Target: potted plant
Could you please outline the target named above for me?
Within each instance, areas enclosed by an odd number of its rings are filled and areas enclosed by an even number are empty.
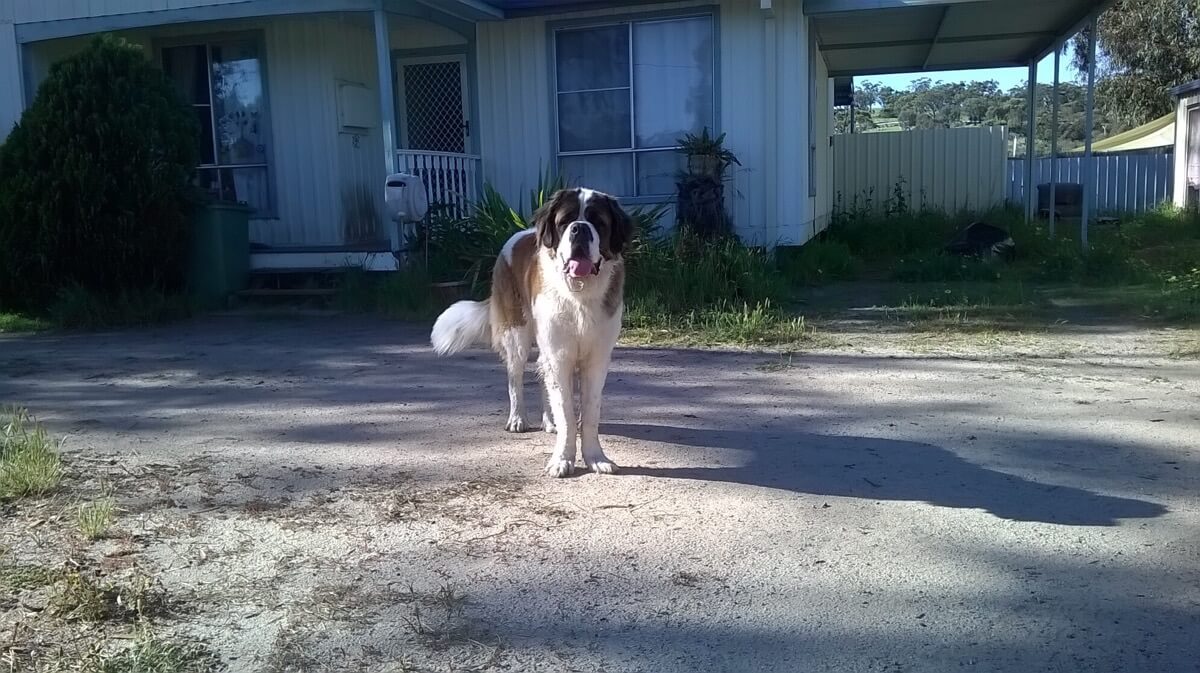
[[[705,127],[700,134],[687,133],[677,141],[677,149],[685,154],[687,158],[687,172],[692,175],[707,176],[719,180],[731,164],[741,165],[736,156],[728,149],[724,147],[725,133],[715,137],[710,135],[708,127]]]

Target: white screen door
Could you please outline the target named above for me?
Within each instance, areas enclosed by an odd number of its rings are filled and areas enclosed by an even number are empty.
[[[468,113],[464,55],[426,57],[398,59],[396,66],[401,138],[402,147],[406,149],[466,154],[470,129]]]

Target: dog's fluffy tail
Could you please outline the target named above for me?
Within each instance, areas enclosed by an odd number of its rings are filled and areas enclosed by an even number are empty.
[[[459,301],[450,306],[437,319],[431,332],[431,342],[435,352],[441,355],[451,355],[462,351],[476,344],[486,344],[490,337],[490,314],[489,301],[478,302],[474,301]]]

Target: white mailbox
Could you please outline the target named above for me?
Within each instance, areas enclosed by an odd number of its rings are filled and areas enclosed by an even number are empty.
[[[419,176],[405,173],[396,173],[388,176],[385,185],[385,200],[387,215],[390,221],[388,229],[391,248],[394,252],[402,250],[405,246],[405,234],[415,231],[411,224],[422,221],[428,212],[428,198],[425,185]]]

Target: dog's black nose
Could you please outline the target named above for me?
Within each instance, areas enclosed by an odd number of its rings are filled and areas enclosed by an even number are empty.
[[[571,223],[570,232],[571,234],[575,234],[579,233],[581,225],[577,222]]]

